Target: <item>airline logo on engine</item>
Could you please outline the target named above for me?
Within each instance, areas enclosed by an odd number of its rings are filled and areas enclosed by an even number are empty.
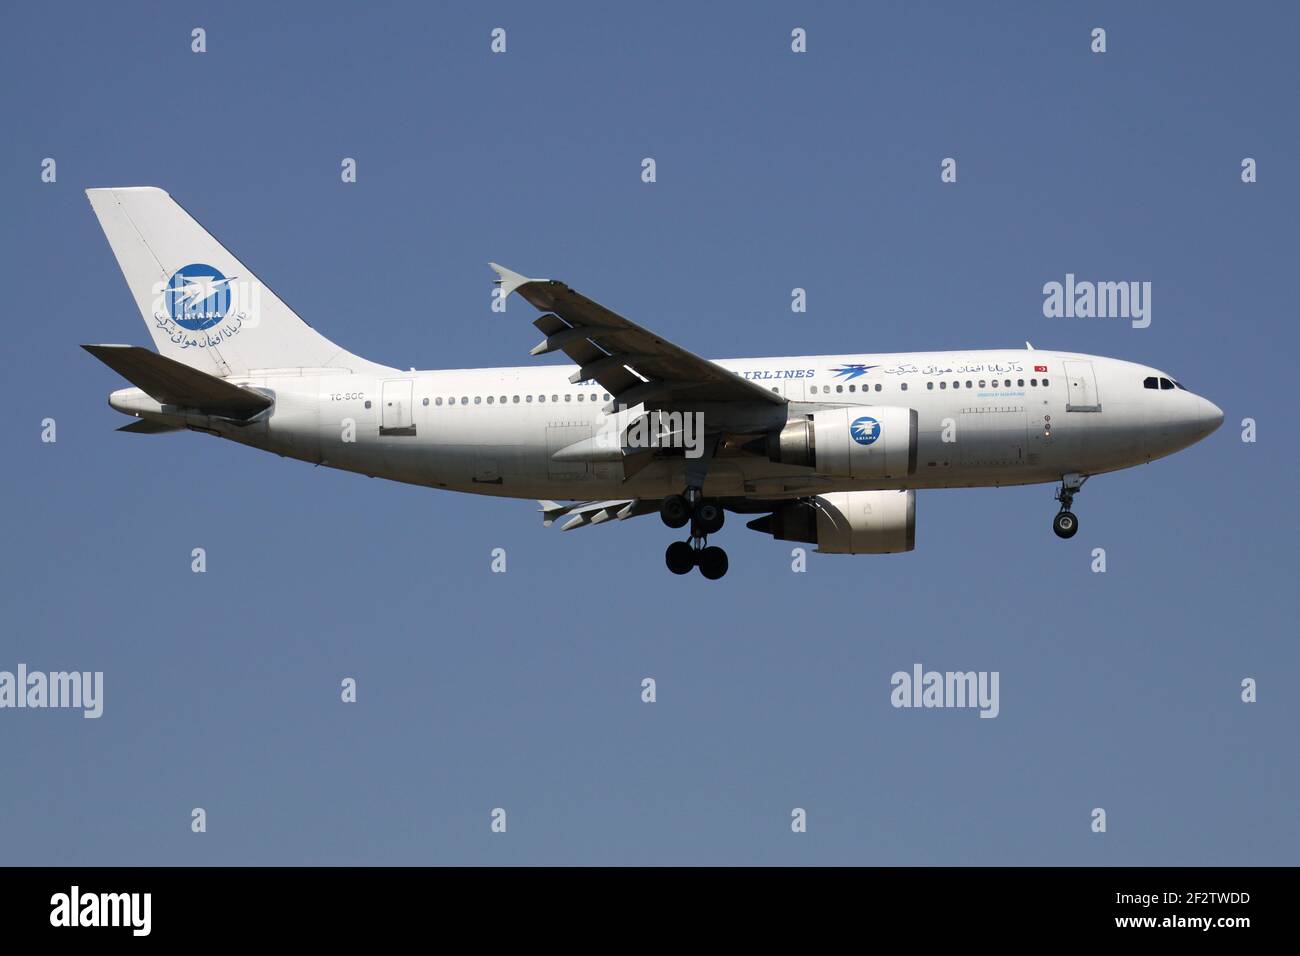
[[[881,431],[880,423],[875,418],[864,416],[853,421],[850,426],[850,433],[854,441],[862,445],[871,445],[879,438]]]

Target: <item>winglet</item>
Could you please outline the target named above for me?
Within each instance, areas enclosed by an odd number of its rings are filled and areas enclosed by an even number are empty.
[[[489,266],[497,273],[498,277],[495,282],[502,290],[503,299],[523,285],[537,280],[531,279],[508,269],[494,262],[489,262]]]

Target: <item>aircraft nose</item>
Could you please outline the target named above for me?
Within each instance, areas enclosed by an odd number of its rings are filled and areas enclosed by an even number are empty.
[[[1218,406],[1206,399],[1200,397],[1200,424],[1202,431],[1202,437],[1207,436],[1219,428],[1224,419],[1224,413]]]

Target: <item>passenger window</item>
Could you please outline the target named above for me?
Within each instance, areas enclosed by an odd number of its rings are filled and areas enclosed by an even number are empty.
[[[1023,379],[1018,379],[1017,382],[1017,387],[1022,388],[1023,388],[1025,383]]]
[[[611,400],[611,395],[608,393],[604,393],[604,399],[607,401]]]
[[[565,402],[567,403],[572,401],[572,395],[570,394],[566,394],[565,397]]]
[[[1160,378],[1159,381],[1161,390],[1169,390],[1174,388],[1173,383],[1169,379],[1165,378]]]
[[[553,394],[551,397],[551,401],[554,402],[558,402],[559,399],[557,394]]]
[[[469,403],[469,399],[466,395],[461,398],[461,405],[466,405]]]
[[[580,402],[584,401],[585,397],[583,393],[579,393],[577,396],[577,400]]]
[[[841,385],[837,385],[836,388],[836,392],[838,393],[842,393],[843,391],[843,386]]]
[[[494,396],[488,396],[487,399],[487,404],[493,404],[494,400]]]
[[[530,394],[525,396],[525,401],[530,404],[533,400],[533,396]]]
[[[546,395],[542,394],[538,396],[538,401],[544,403],[546,400]]]
[[[875,391],[879,393],[882,389],[882,385],[878,383],[875,386]]]
[[[965,387],[969,389],[973,387],[972,381],[968,380],[967,380],[965,384]]]
[[[851,384],[848,388],[850,392],[855,392],[856,390],[856,386]]]
[[[443,400],[440,396],[435,399],[435,404],[436,406],[440,406],[443,404]]]
[[[516,403],[516,404],[520,402],[520,396],[518,395],[514,395],[511,402]]]
[[[1044,387],[1048,387],[1049,385],[1049,381],[1046,377],[1042,381],[1042,386]]]
[[[430,403],[429,398],[426,397],[422,399],[422,405],[427,407]]]
[[[1030,382],[1031,387],[1037,387],[1038,383],[1037,379],[1031,379]]]
[[[978,384],[979,388],[985,388],[986,386],[986,381],[984,380],[979,380]]]
[[[939,385],[940,389],[946,389],[948,383],[944,382],[940,382]]]
[[[908,384],[906,382],[902,382],[900,386],[900,390],[905,392],[908,388]]]
[[[933,390],[935,384],[931,381],[927,381],[926,386],[928,390]]]
[[[474,404],[479,405],[477,404],[481,404],[482,398],[481,396],[475,396],[474,399]]]

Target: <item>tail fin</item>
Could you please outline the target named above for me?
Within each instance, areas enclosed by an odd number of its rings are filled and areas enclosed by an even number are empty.
[[[164,191],[154,187],[87,189],[87,195],[160,354],[202,371],[219,376],[244,375],[260,369],[323,368],[357,371],[381,368],[346,351],[313,330]]]

